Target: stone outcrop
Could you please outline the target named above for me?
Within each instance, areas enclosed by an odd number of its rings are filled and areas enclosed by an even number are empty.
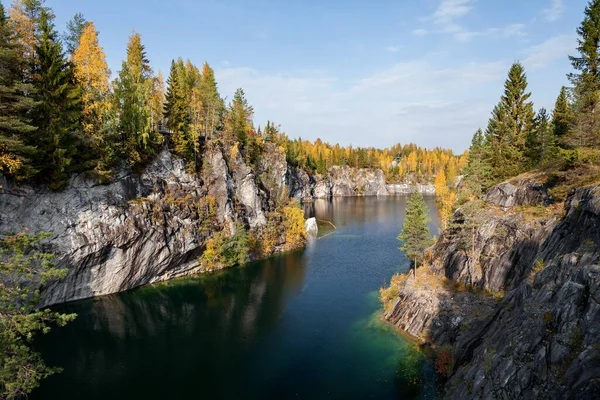
[[[435,186],[431,184],[386,184],[384,171],[377,169],[360,169],[348,167],[333,166],[325,176],[317,173],[311,175],[301,169],[290,166],[287,171],[287,180],[290,196],[301,202],[310,202],[316,199],[325,199],[335,197],[370,196],[385,196],[395,194],[409,194],[417,191],[429,195],[435,195]]]
[[[431,250],[432,265],[430,274],[441,281],[449,277],[450,287],[428,290],[422,286],[416,290],[407,284],[399,288],[399,295],[386,317],[393,324],[436,345],[453,345],[453,370],[445,389],[445,397],[451,399],[541,399],[596,398],[600,387],[600,231],[600,187],[580,188],[570,195],[562,210],[556,206],[546,207],[548,196],[536,182],[512,182],[490,189],[485,199],[487,219],[476,231],[475,250],[479,263],[470,261],[471,249],[460,243],[459,236],[447,231]],[[485,291],[505,291],[502,300],[489,303],[490,296],[481,295]],[[475,289],[463,292],[454,290],[458,285]]]
[[[203,171],[199,176],[187,173],[184,161],[165,150],[139,174],[123,169],[110,185],[99,185],[81,175],[73,177],[67,189],[61,192],[27,186],[12,186],[5,181],[0,196],[0,223],[3,232],[20,232],[26,229],[36,232],[51,232],[48,247],[57,255],[56,265],[68,269],[67,277],[60,281],[51,283],[42,290],[43,305],[47,305],[122,291],[141,285],[203,271],[199,256],[203,253],[206,241],[214,233],[224,228],[233,231],[238,221],[257,233],[267,224],[266,212],[273,209],[276,197],[283,192],[287,166],[283,152],[269,151],[264,162],[269,168],[255,171],[246,164],[240,154],[231,149],[214,144],[205,150]]]
[[[431,184],[417,184],[413,185],[409,184],[387,184],[386,187],[389,194],[410,194],[415,192],[419,192],[426,195],[436,195],[435,185]]]
[[[536,182],[525,179],[516,179],[511,181],[502,183],[492,188],[486,192],[485,201],[494,205],[506,208],[517,206],[526,206],[543,205],[548,204],[549,200],[545,186]]]
[[[307,239],[312,240],[313,240],[317,239],[318,233],[318,227],[317,223],[316,218],[313,217],[308,219],[305,222],[305,228],[307,236]]]

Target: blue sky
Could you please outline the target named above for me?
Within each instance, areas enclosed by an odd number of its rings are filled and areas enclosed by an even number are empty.
[[[468,147],[473,131],[485,126],[491,110],[498,101],[509,65],[518,59],[525,65],[535,106],[551,109],[561,86],[568,83],[566,75],[571,69],[567,56],[575,52],[577,27],[581,21],[587,0],[449,0],[371,1],[311,0],[251,1],[245,0],[205,1],[179,0],[164,1],[152,0],[46,0],[57,16],[56,25],[61,31],[74,13],[81,12],[97,25],[113,77],[120,68],[129,35],[134,30],[140,33],[153,68],[167,74],[171,58],[184,57],[199,65],[207,60],[215,70],[221,94],[231,99],[236,87],[242,87],[255,110],[255,124],[264,125],[267,119],[277,122],[289,136],[323,140],[344,145],[385,147],[397,143],[413,142],[426,147],[443,146],[461,152]]]

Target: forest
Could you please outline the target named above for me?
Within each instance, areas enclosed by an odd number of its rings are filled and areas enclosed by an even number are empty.
[[[63,34],[57,31],[52,10],[44,5],[44,0],[16,0],[8,10],[0,4],[0,70],[0,101],[7,106],[0,109],[0,172],[18,182],[31,181],[47,185],[55,191],[66,187],[70,174],[84,172],[101,183],[109,183],[118,168],[124,166],[138,168],[149,162],[166,144],[171,151],[185,159],[190,170],[198,171],[201,165],[203,143],[210,140],[237,141],[244,156],[253,164],[261,154],[264,142],[277,142],[285,151],[289,163],[315,173],[325,174],[330,166],[339,165],[360,168],[383,168],[389,181],[430,182],[438,171],[443,170],[449,182],[453,181],[466,161],[466,153],[457,157],[449,150],[440,149],[426,150],[412,144],[395,146],[384,150],[327,144],[318,139],[314,143],[300,139],[290,140],[277,124],[267,121],[264,126],[255,127],[252,108],[241,88],[237,90],[228,104],[219,92],[213,69],[205,62],[201,68],[181,58],[172,60],[166,83],[162,72],[155,73],[149,61],[140,34],[133,32],[127,46],[127,56],[115,77],[111,76],[95,24],[78,13],[69,22]]]

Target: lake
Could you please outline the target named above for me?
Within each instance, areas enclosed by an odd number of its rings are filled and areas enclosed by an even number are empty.
[[[433,366],[414,345],[382,321],[378,289],[388,283],[394,273],[407,271],[409,263],[399,250],[397,239],[405,215],[406,196],[320,199],[305,208],[307,215],[330,221],[338,228],[335,232],[309,244],[305,249],[214,274],[178,280],[136,289],[128,292],[60,305],[55,310],[78,313],[78,318],[66,327],[53,329],[51,333],[38,339],[36,345],[48,364],[64,368],[63,372],[48,379],[31,395],[31,399],[285,399],[436,399],[437,384]],[[435,211],[435,197],[425,197],[433,220],[430,226],[432,234],[437,234],[438,222]]]

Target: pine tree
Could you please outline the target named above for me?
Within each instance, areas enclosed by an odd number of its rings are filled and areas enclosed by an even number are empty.
[[[471,196],[471,198],[457,210],[458,216],[450,225],[450,230],[448,234],[455,238],[468,255],[471,268],[476,269],[479,265],[479,257],[476,251],[477,234],[479,227],[487,221],[486,210],[484,207],[484,202],[475,196]]]
[[[167,89],[164,115],[168,122],[168,128],[172,131],[170,139],[175,152],[187,158],[191,153],[190,149],[194,147],[191,142],[189,129],[190,123],[188,109],[189,111],[189,105],[186,93],[186,79],[185,68],[181,59],[177,61],[172,60],[170,74],[167,83]]]
[[[152,129],[150,101],[153,81],[152,76],[152,70],[146,57],[145,47],[141,44],[141,36],[134,32],[130,37],[127,48],[127,58],[122,64],[122,68],[115,83],[115,96],[116,108],[119,120],[119,125],[121,140],[121,150],[125,158],[129,160],[131,165],[136,165],[147,161],[156,154],[156,149],[161,140],[159,134]]]
[[[577,31],[579,36],[578,47],[579,56],[570,56],[572,66],[578,73],[569,74],[569,78],[574,86],[575,127],[568,136],[568,143],[573,146],[596,146],[600,144],[600,37],[600,0],[591,0],[584,11],[585,17]]]
[[[430,220],[427,207],[422,196],[419,192],[414,192],[409,198],[407,203],[406,216],[402,231],[398,237],[398,240],[403,242],[399,250],[404,252],[408,258],[414,262],[414,275],[416,278],[416,270],[418,263],[423,261],[424,257],[423,252],[434,243],[427,224]]]
[[[80,44],[80,40],[88,23],[84,17],[82,13],[77,13],[71,20],[67,22],[67,30],[63,37],[63,41],[65,45],[66,50],[69,55],[73,54]]]
[[[41,299],[37,286],[26,282],[37,282],[44,284],[53,279],[59,279],[65,276],[66,270],[57,268],[52,265],[53,254],[43,253],[42,241],[47,235],[30,235],[22,233],[13,236],[0,235],[0,252],[2,259],[0,275],[0,336],[0,399],[26,399],[28,394],[39,385],[41,380],[59,371],[59,369],[48,367],[38,353],[34,351],[33,343],[37,333],[47,333],[53,325],[63,326],[74,319],[77,315],[54,312],[47,308],[42,310],[38,309]]]
[[[13,41],[3,5],[0,2],[0,133],[0,172],[18,179],[25,179],[33,175],[35,171],[32,167],[30,157],[34,152],[34,148],[24,143],[24,138],[27,134],[31,134],[36,128],[32,125],[28,115],[35,104],[32,99],[24,94],[33,92],[33,85],[25,84],[21,81],[23,64],[18,58],[16,45]]]
[[[239,141],[244,148],[247,144],[249,131],[253,128],[253,108],[249,105],[244,92],[240,87],[235,93],[232,101],[229,106],[226,122],[226,126],[228,133],[232,134]]]
[[[442,225],[441,229],[445,230],[452,215],[454,204],[456,197],[454,191],[450,190],[447,185],[446,175],[443,168],[437,172],[435,179],[435,184],[437,200],[439,207],[439,212],[441,219]]]
[[[567,139],[570,135],[571,130],[574,122],[574,118],[572,108],[566,88],[563,86],[556,101],[552,116],[552,121],[554,133],[558,145],[564,149],[567,145]]]
[[[500,102],[494,109],[486,131],[486,139],[490,146],[489,157],[491,169],[491,177],[494,182],[499,182],[509,177],[516,176],[525,169],[528,162],[525,156],[525,151],[527,138],[533,126],[534,113],[533,108],[533,103],[528,101],[532,93],[527,93],[527,81],[525,72],[521,64],[517,62],[512,65],[504,86],[505,90]]]
[[[103,181],[109,180],[111,172],[110,167],[113,162],[111,144],[113,134],[110,130],[112,127],[109,120],[112,115],[112,110],[110,84],[110,71],[106,62],[106,56],[98,41],[98,36],[94,24],[90,22],[83,29],[78,45],[72,54],[72,61],[74,65],[74,76],[82,91],[83,119],[82,117],[83,145],[80,154],[89,150],[90,154],[81,154],[78,161],[82,163],[90,163],[89,167],[94,169],[95,174]]]
[[[214,74],[214,72],[207,62],[203,66],[200,86],[201,100],[203,111],[204,134],[207,138],[212,136],[214,132],[222,128],[221,126],[225,107],[224,103],[219,94]]]
[[[40,130],[29,136],[28,144],[37,147],[36,166],[44,177],[48,177],[52,188],[59,189],[65,185],[69,166],[74,153],[80,127],[81,109],[81,94],[79,88],[75,83],[71,65],[65,57],[52,22],[52,16],[44,10],[41,14],[39,26],[40,30],[40,39],[35,48],[38,62],[34,70],[34,85],[36,89],[36,98],[39,103],[33,114],[35,126]]]

